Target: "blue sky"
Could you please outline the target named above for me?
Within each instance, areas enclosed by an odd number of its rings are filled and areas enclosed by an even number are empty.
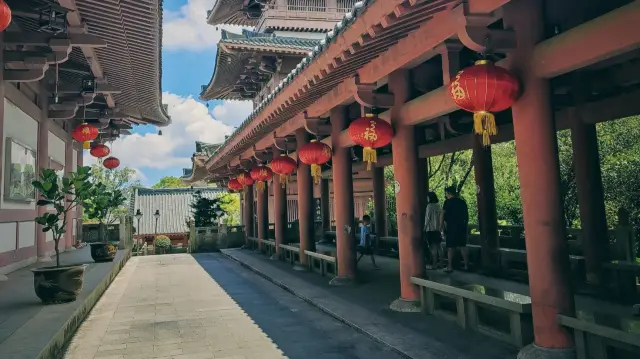
[[[217,43],[220,37],[220,28],[206,24],[206,11],[212,8],[216,0],[164,0],[162,86],[164,103],[168,104],[172,122],[170,126],[162,128],[163,136],[158,136],[158,128],[151,126],[141,126],[133,129],[132,135],[118,140],[113,144],[112,153],[121,160],[122,166],[133,168],[144,185],[151,186],[164,176],[182,176],[182,167],[190,167],[190,158],[195,148],[194,141],[221,142],[226,134],[230,134],[235,126],[242,122],[251,111],[251,102],[223,101],[211,101],[208,108],[198,98],[201,85],[208,84],[214,69]],[[223,26],[228,30],[239,32],[242,28]],[[85,157],[86,161],[91,163],[92,159]]]

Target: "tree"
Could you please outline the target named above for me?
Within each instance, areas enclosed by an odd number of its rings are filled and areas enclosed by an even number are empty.
[[[185,183],[177,177],[173,176],[165,176],[160,179],[157,183],[152,186],[152,188],[182,188],[189,187],[189,185]]]
[[[136,174],[135,170],[128,168],[109,170],[98,164],[93,164],[91,167],[91,181],[95,184],[100,183],[104,184],[106,191],[113,192],[117,190],[121,191],[126,203],[129,201],[133,193],[133,189],[137,187],[141,187],[140,181],[134,179]],[[122,205],[117,208],[110,211],[104,222],[108,225],[113,223],[122,216],[127,214],[129,209],[126,205]],[[92,222],[87,213],[85,212],[83,216],[83,220],[86,224]]]
[[[70,172],[67,177],[63,177],[60,186],[60,179],[55,171],[51,169],[42,169],[40,179],[32,182],[33,187],[38,190],[41,198],[37,203],[37,206],[46,207],[53,206],[54,212],[47,212],[41,216],[35,218],[35,222],[41,225],[43,233],[51,231],[54,242],[54,247],[56,255],[56,266],[60,268],[59,250],[58,245],[62,236],[66,231],[66,225],[68,221],[68,215],[69,211],[73,210],[91,195],[93,184],[89,181],[90,171],[89,167],[79,167],[76,173]]]
[[[202,191],[195,191],[193,195],[193,200],[190,206],[193,211],[193,222],[196,227],[208,227],[216,225],[218,219],[226,214],[226,212],[222,207],[223,204],[222,197],[212,198],[207,198],[202,195]]]
[[[102,183],[96,183],[90,191],[90,196],[85,200],[84,204],[87,215],[89,219],[93,219],[99,221],[99,235],[102,242],[106,242],[104,227],[105,220],[108,218],[113,217],[113,211],[117,211],[124,206],[126,199],[120,189],[116,189],[112,191],[107,190],[107,186]]]
[[[223,218],[223,222],[227,225],[240,225],[240,198],[239,194],[235,193],[226,193],[220,196],[221,207],[226,214]]]

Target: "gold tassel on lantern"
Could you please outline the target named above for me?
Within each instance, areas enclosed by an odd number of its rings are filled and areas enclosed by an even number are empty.
[[[322,174],[321,166],[316,164],[312,164],[311,167],[311,174],[314,180],[314,184],[319,184]]]
[[[258,181],[257,184],[257,188],[259,192],[260,190],[260,192],[264,191],[265,187],[265,182],[261,181]]]
[[[282,188],[286,188],[286,184],[288,181],[288,175],[284,174],[280,174],[280,183],[282,187]]]
[[[86,149],[87,150],[91,148],[90,142],[89,141],[85,141],[84,143],[83,141],[83,149]]]
[[[484,111],[474,112],[474,129],[475,133],[482,136],[482,142],[484,146],[489,146],[491,142],[489,137],[497,134],[497,129],[495,121],[495,116],[491,113]]]
[[[377,151],[374,149],[370,147],[364,147],[363,150],[363,161],[367,163],[367,171],[371,171],[371,164],[373,163],[377,163]]]

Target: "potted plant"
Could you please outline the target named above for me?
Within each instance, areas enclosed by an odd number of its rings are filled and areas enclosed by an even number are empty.
[[[59,242],[65,232],[66,225],[68,221],[68,213],[82,203],[91,191],[92,185],[89,181],[90,167],[79,167],[76,173],[69,173],[68,177],[63,177],[61,181],[55,171],[51,169],[43,169],[39,180],[33,181],[32,185],[39,191],[40,198],[37,202],[37,206],[45,207],[54,211],[49,210],[41,216],[35,218],[35,222],[42,226],[42,232],[52,232],[56,257],[56,266],[50,267],[41,267],[32,270],[34,274],[34,286],[36,294],[45,304],[70,302],[75,300],[82,288],[85,265],[76,265],[60,266]]]
[[[158,254],[166,254],[168,249],[171,247],[171,242],[170,238],[164,235],[158,235],[155,239],[155,253]]]
[[[126,200],[122,191],[118,189],[111,191],[107,190],[106,186],[102,183],[97,183],[91,188],[91,193],[85,203],[85,209],[90,219],[98,220],[99,224],[99,234],[100,242],[96,243],[90,243],[92,259],[97,262],[104,262],[113,261],[117,252],[117,245],[107,241],[104,221],[108,218],[111,211],[123,205]]]

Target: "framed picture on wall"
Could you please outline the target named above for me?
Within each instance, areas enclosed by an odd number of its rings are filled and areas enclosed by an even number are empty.
[[[37,179],[36,151],[12,138],[7,138],[6,145],[4,195],[6,200],[25,202],[31,202],[36,200],[36,189],[32,186],[32,182]]]

